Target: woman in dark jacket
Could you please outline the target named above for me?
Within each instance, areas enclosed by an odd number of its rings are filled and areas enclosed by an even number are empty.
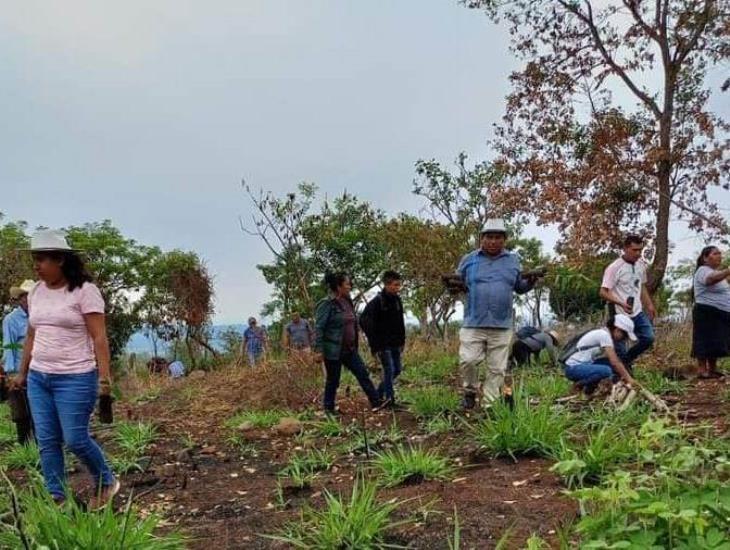
[[[343,273],[325,275],[325,283],[330,291],[330,296],[320,302],[317,306],[315,315],[316,337],[314,348],[319,360],[323,360],[326,372],[326,378],[323,403],[325,412],[329,414],[336,414],[335,399],[340,380],[342,365],[349,369],[358,381],[369,400],[372,407],[377,409],[381,404],[381,400],[369,376],[365,365],[358,352],[358,325],[353,303],[350,296],[352,286],[349,277]]]

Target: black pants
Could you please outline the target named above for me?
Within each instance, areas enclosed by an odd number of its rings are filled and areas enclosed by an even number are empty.
[[[11,411],[11,419],[16,425],[18,443],[23,444],[30,442],[32,440],[33,426],[27,394],[26,390],[10,390],[8,393],[8,401]]]
[[[526,367],[531,365],[532,354],[534,353],[528,345],[523,342],[518,340],[513,344],[511,352],[512,356],[512,363],[514,367]]]
[[[336,393],[340,383],[341,371],[343,365],[351,371],[357,380],[370,401],[371,406],[375,407],[379,404],[380,400],[377,392],[370,378],[365,365],[357,351],[344,355],[338,360],[325,359],[326,377],[323,403],[325,411],[334,411]]]

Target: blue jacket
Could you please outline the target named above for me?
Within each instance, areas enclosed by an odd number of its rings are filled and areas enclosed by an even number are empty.
[[[517,254],[504,250],[494,258],[478,249],[464,256],[457,269],[461,276],[467,289],[463,326],[467,328],[490,328],[513,329],[513,293],[523,294],[529,291],[534,285],[521,277],[521,267]]]

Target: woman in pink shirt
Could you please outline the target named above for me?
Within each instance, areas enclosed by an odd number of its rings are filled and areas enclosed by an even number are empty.
[[[38,443],[46,488],[58,503],[65,499],[65,468],[63,450],[64,444],[89,470],[98,489],[90,504],[90,508],[98,508],[110,501],[119,489],[119,483],[111,471],[102,451],[89,434],[90,417],[94,409],[98,392],[109,394],[111,385],[110,355],[105,326],[104,301],[78,254],[69,247],[62,232],[38,231],[30,240],[35,272],[40,280],[29,294],[29,326],[24,348],[20,375],[16,382],[21,386],[26,385]]]

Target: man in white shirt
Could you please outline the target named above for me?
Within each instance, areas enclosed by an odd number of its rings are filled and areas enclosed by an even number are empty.
[[[635,235],[628,235],[624,241],[623,254],[606,268],[601,286],[600,297],[608,303],[612,313],[625,314],[631,318],[638,341],[629,349],[625,340],[616,346],[616,351],[626,367],[630,370],[635,360],[652,346],[655,339],[653,323],[656,314],[654,305],[646,286],[647,279],[646,272],[646,265],[642,258],[642,253],[644,245],[642,237]]]
[[[617,354],[616,347],[627,340],[636,341],[637,337],[634,331],[634,325],[630,317],[623,314],[619,314],[609,320],[606,327],[590,331],[583,335],[576,344],[574,352],[565,359],[565,376],[588,394],[592,394],[599,382],[605,379],[623,380],[628,386],[635,382]]]

